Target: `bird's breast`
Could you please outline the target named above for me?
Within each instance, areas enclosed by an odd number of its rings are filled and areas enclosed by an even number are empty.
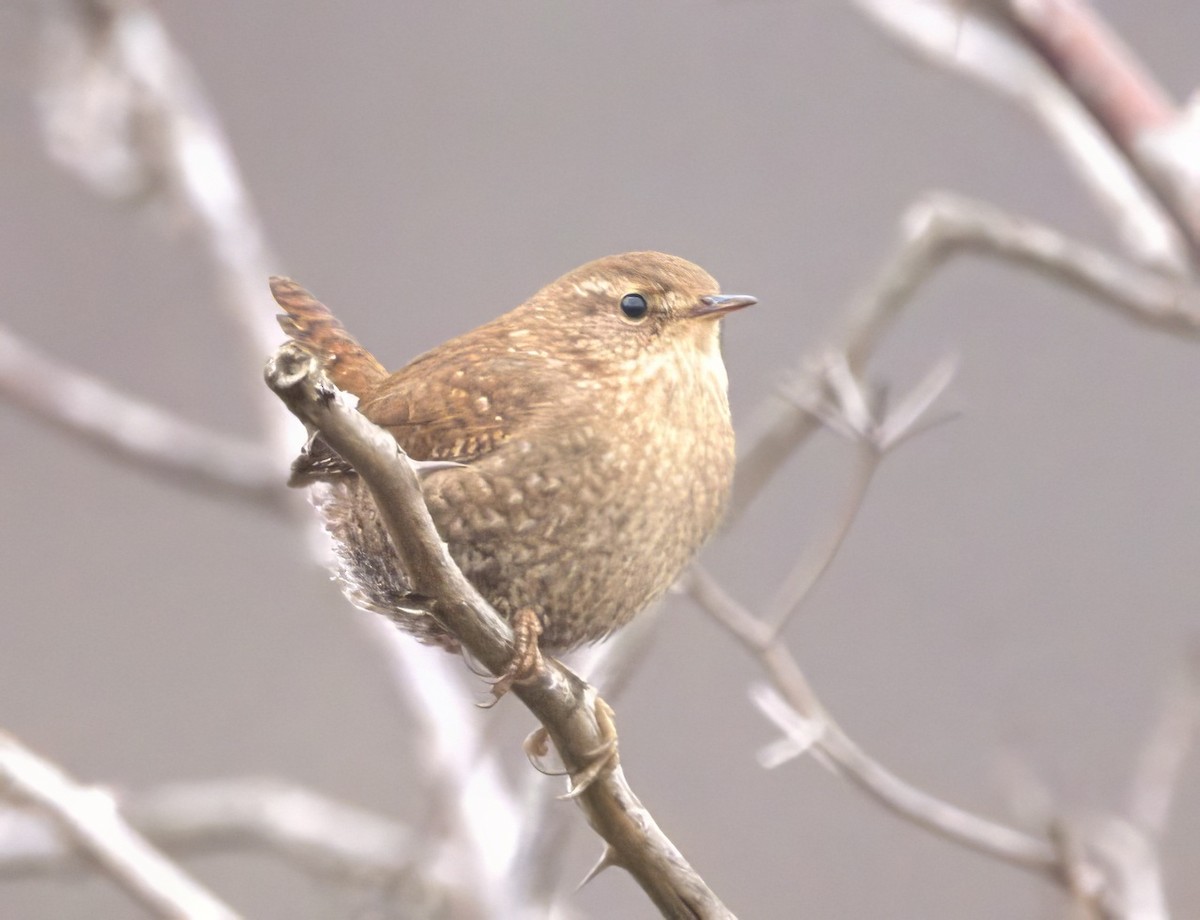
[[[604,636],[664,592],[717,525],[729,491],[734,463],[734,447],[723,375],[693,364],[664,363],[625,378],[582,381],[575,397],[563,399],[560,409],[467,468],[435,473],[425,483],[431,510],[458,563],[486,596],[506,613],[530,605],[544,612],[546,648],[560,649]]]

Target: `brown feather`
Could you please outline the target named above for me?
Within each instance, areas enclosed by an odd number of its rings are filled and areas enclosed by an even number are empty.
[[[277,317],[284,332],[295,341],[304,346],[322,362],[325,371],[336,386],[361,398],[387,375],[386,369],[349,334],[327,307],[301,286],[288,278],[273,275],[270,279],[270,288],[276,302],[287,312]]]

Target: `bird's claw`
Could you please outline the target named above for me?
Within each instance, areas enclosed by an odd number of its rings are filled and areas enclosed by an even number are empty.
[[[513,654],[508,666],[491,687],[493,698],[489,703],[478,704],[483,708],[491,708],[516,684],[527,683],[539,675],[546,667],[539,646],[539,638],[543,630],[541,619],[533,608],[521,608],[512,618],[511,625],[514,635]]]
[[[585,792],[595,782],[618,768],[619,764],[618,737],[615,724],[615,714],[612,708],[597,694],[593,708],[603,741],[600,746],[588,754],[588,761],[582,769],[569,774],[571,789],[559,798],[565,800],[577,798]]]
[[[597,697],[593,708],[603,740],[600,746],[588,754],[585,766],[578,771],[552,770],[540,763],[550,751],[550,735],[544,727],[539,727],[526,738],[523,746],[530,763],[540,772],[549,776],[568,775],[570,782],[570,790],[558,798],[565,800],[576,798],[584,793],[595,782],[619,766],[618,741],[612,709],[603,699]]]

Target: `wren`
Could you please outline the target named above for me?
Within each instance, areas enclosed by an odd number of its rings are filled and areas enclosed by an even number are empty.
[[[357,397],[360,412],[390,433],[413,460],[445,462],[423,473],[422,488],[435,525],[464,574],[509,622],[532,610],[541,629],[540,648],[555,654],[608,635],[665,592],[717,526],[730,490],[736,456],[718,328],[722,316],[756,302],[752,296],[722,295],[713,277],[687,260],[655,252],[633,252],[592,261],[546,286],[517,308],[420,356],[391,374],[347,332],[326,307],[289,279],[271,278],[272,294],[287,313],[279,318],[286,334],[319,359],[333,384]],[[291,485],[309,485],[333,541],[344,592],[359,607],[383,613],[416,637],[454,651],[458,645],[411,592],[370,494],[353,470],[316,436],[293,464]]]

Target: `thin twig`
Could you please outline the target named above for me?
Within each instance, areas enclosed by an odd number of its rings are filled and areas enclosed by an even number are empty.
[[[1056,849],[1051,844],[953,806],[902,781],[867,755],[843,732],[818,699],[788,648],[780,641],[779,616],[757,617],[726,593],[704,569],[696,565],[685,583],[694,600],[754,655],[787,705],[798,715],[795,724],[780,715],[768,700],[764,701],[773,718],[789,734],[784,745],[771,748],[770,761],[776,763],[789,752],[815,751],[826,764],[898,815],[954,841],[1000,859],[1061,878],[1061,866]],[[884,408],[854,375],[848,360],[834,354],[824,360],[820,390],[830,395],[828,402],[805,404],[806,411],[854,439],[870,461],[861,473],[858,486],[816,567],[818,575],[828,570],[861,503],[861,495],[879,460],[891,447],[907,439],[951,379],[953,366],[944,362],[898,404],[893,415],[876,416]],[[780,595],[790,601],[795,588],[790,577]],[[806,594],[816,579],[805,579],[799,585]]]
[[[1174,796],[1185,760],[1200,731],[1200,649],[1193,649],[1190,659],[1165,693],[1158,715],[1139,754],[1130,788],[1129,819],[1153,841],[1160,841],[1165,832]]]
[[[154,4],[141,0],[74,0],[49,6],[43,54],[45,78],[39,97],[42,126],[51,156],[102,195],[145,199],[160,196],[175,214],[187,220],[213,264],[231,312],[253,357],[269,351],[280,340],[264,280],[279,267],[268,247],[257,216],[220,123],[188,61],[175,47]]]
[[[103,791],[78,785],[56,766],[27,749],[8,733],[0,732],[0,793],[17,802],[29,804],[51,816],[79,849],[90,857],[132,897],[157,916],[177,920],[235,920],[236,914],[164,857],[127,824],[118,812],[111,796]]]
[[[513,914],[510,878],[514,868],[518,836],[526,820],[494,754],[482,748],[479,709],[471,704],[462,675],[462,664],[440,650],[419,645],[381,616],[358,617],[376,648],[382,651],[399,700],[413,719],[414,749],[420,764],[426,808],[425,823],[432,830],[413,862],[436,878],[451,879],[494,917]]]
[[[1073,240],[1053,228],[982,202],[942,192],[928,194],[909,207],[902,219],[900,238],[874,280],[854,301],[839,329],[830,338],[848,355],[852,370],[859,371],[923,283],[949,258],[965,252],[996,258],[1034,270],[1051,280],[1072,287],[1135,323],[1190,339],[1200,339],[1200,292],[1189,283],[1152,272],[1096,248]],[[796,371],[784,394],[769,401],[752,421],[740,455],[729,517],[738,518],[791,455],[822,423],[807,407],[819,400],[824,378],[807,362]]]
[[[244,778],[193,782],[175,782],[140,793],[119,795],[120,812],[131,826],[159,846],[177,852],[254,848],[272,851],[306,871],[340,881],[366,879],[379,882],[408,872],[415,852],[409,831],[390,819],[329,798],[298,785],[271,778]],[[35,814],[11,812],[0,818],[0,876],[12,877],[72,869],[76,853],[68,841]]]
[[[496,675],[502,673],[512,657],[512,631],[458,569],[434,527],[413,469],[392,437],[343,404],[338,392],[322,376],[315,361],[293,345],[284,345],[267,365],[267,383],[297,416],[319,431],[326,442],[353,466],[370,490],[416,594],[433,599],[430,612],[476,659]],[[629,871],[666,916],[683,918],[732,916],[664,834],[629,787],[618,764],[613,764],[583,788],[572,791],[592,826],[609,843],[609,862]],[[594,689],[552,659],[530,682],[515,685],[512,690],[541,722],[571,774],[579,774],[594,763],[599,751],[612,750],[616,729],[601,726],[602,703]]]
[[[819,389],[808,388],[798,397],[829,396],[799,406],[854,443],[858,454],[858,463],[850,494],[825,539],[812,545],[801,557],[768,603],[762,620],[770,626],[772,639],[778,638],[788,621],[837,556],[861,508],[870,484],[885,454],[923,430],[922,418],[952,380],[956,363],[948,359],[938,363],[926,377],[881,418],[876,415],[882,401],[878,394],[869,393],[853,374],[845,355],[830,352],[820,364],[825,386]]]
[[[923,791],[896,776],[860,749],[828,714],[786,645],[770,637],[769,627],[732,598],[702,568],[694,567],[688,582],[689,591],[697,603],[754,655],[781,696],[805,722],[815,723],[816,729],[805,734],[803,743],[811,746],[834,770],[897,815],[954,842],[1009,863],[1058,879],[1062,876],[1058,851],[1052,844],[1005,825],[975,815]],[[1095,882],[1099,874],[1089,876]]]
[[[1090,816],[1071,821],[1053,821],[1049,829],[1051,837],[1060,854],[1064,886],[1088,916],[1104,920],[1169,920],[1159,859],[1153,841],[1137,827],[1120,818],[1109,816]],[[1102,872],[1103,884],[1098,886],[1093,883],[1096,870]]]
[[[952,256],[965,252],[993,257],[1033,271],[1085,294],[1094,302],[1139,325],[1189,339],[1200,340],[1200,292],[1191,283],[1141,267],[1111,253],[1073,239],[1050,226],[981,201],[945,192],[931,192],[919,199],[902,218],[902,239],[875,283],[851,308],[841,341],[850,356],[852,368],[859,369],[877,345],[880,337],[931,272]]]
[[[49,358],[9,331],[0,326],[0,394],[74,437],[81,439],[104,454],[185,487],[254,504],[274,513],[283,513],[287,504],[281,469],[264,449],[184,421],[171,413],[120,392],[96,378]]]
[[[782,582],[776,592],[766,604],[762,619],[769,625],[772,638],[777,638],[782,632],[837,556],[857,517],[883,455],[867,447],[859,447],[854,477],[844,504],[835,517],[835,523],[828,529],[824,538],[811,544]]]

